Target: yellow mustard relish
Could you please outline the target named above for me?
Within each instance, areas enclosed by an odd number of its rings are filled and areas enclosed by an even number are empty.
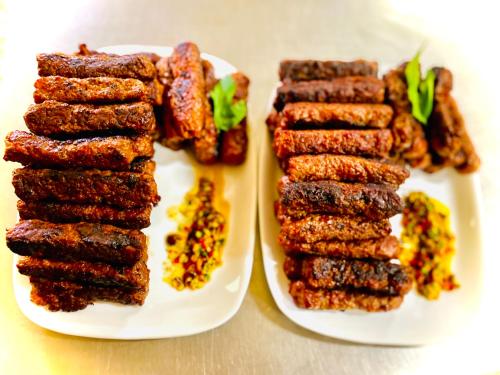
[[[168,213],[171,218],[177,221],[178,226],[176,232],[168,234],[166,238],[167,253],[168,257],[164,265],[164,280],[177,290],[190,289],[198,289],[204,286],[210,279],[212,271],[222,264],[222,251],[226,233],[226,221],[224,216],[214,208],[213,202],[214,198],[214,183],[205,177],[201,177],[195,187],[185,195],[183,202],[180,206],[170,208]]]
[[[403,229],[401,237],[402,245],[400,260],[403,265],[409,265],[414,269],[417,292],[426,298],[432,300],[438,299],[442,290],[449,291],[460,287],[451,270],[451,265],[455,251],[455,238],[450,227],[450,211],[443,203],[420,192],[413,192],[405,197],[405,207],[402,221]]]

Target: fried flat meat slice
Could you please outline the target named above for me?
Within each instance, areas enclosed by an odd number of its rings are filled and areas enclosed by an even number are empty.
[[[386,184],[397,186],[403,183],[409,176],[409,171],[402,166],[390,163],[353,156],[323,154],[318,155],[303,155],[291,157],[288,161],[286,171],[290,181],[313,181],[330,180],[350,182]]]
[[[298,155],[307,154],[324,154],[351,155],[378,158],[387,158],[392,147],[393,141],[392,133],[389,129],[375,130],[292,130],[276,129],[274,136],[273,147],[277,157],[283,159]]]
[[[245,117],[240,124],[235,126],[228,131],[222,133],[220,149],[220,158],[223,163],[231,165],[237,165],[242,164],[245,160],[248,146],[247,125],[247,118]],[[236,84],[236,91],[234,97],[234,101],[243,100],[247,101],[248,95],[248,90],[250,82],[249,78],[240,72],[232,74]]]
[[[31,299],[35,304],[46,307],[49,311],[62,311],[71,312],[83,309],[97,301],[102,301],[113,302],[128,305],[143,305],[148,293],[148,288],[134,289],[129,289],[117,287],[103,287],[92,285],[85,285],[78,283],[67,281],[56,281],[43,279],[34,277],[30,277],[30,282],[32,286],[31,295]]]
[[[106,287],[119,287],[131,289],[143,289],[147,287],[149,279],[149,271],[146,266],[145,259],[137,262],[132,266],[113,266],[108,264],[83,261],[77,261],[67,262],[29,257],[23,257],[18,261],[17,266],[20,273],[27,276],[57,281],[68,281]]]
[[[106,205],[78,204],[45,202],[25,202],[20,200],[17,204],[19,215],[22,220],[36,219],[58,223],[75,223],[82,222],[107,224],[126,229],[139,229],[148,227],[150,224],[150,217],[152,209],[152,205],[147,205],[143,207],[124,209]]]
[[[400,252],[400,247],[398,239],[394,236],[389,236],[376,239],[343,241],[336,240],[313,242],[315,243],[299,242],[292,240],[285,236],[279,235],[279,243],[287,255],[297,256],[306,254],[333,257],[362,258],[368,258],[384,260],[397,258]]]
[[[359,309],[371,312],[389,311],[397,308],[403,303],[404,296],[389,296],[370,294],[362,292],[357,292],[346,290],[335,290],[315,289],[307,287],[303,281],[291,281],[289,291],[296,305],[301,308],[312,309],[344,310]]]
[[[301,128],[305,127],[310,128],[319,128],[327,126],[340,126],[345,125],[364,128],[386,128],[392,119],[393,111],[390,106],[383,104],[361,104],[339,103],[319,103],[297,102],[295,103],[287,103],[281,113],[281,126],[288,129]]]
[[[403,205],[401,199],[391,187],[384,185],[366,184],[354,184],[332,181],[322,181],[294,182],[285,176],[280,179],[278,186],[281,205],[287,215],[293,216],[302,213],[326,213],[338,215],[360,215],[366,218],[374,220],[391,217],[402,212]]]
[[[344,61],[337,61],[299,60],[285,60],[280,62],[279,72],[280,80],[283,81],[287,80],[296,81],[319,80],[329,80],[334,78],[352,76],[369,76],[376,77],[378,73],[378,62],[364,60]]]
[[[313,214],[297,220],[286,220],[282,222],[280,236],[293,241],[309,243],[316,243],[319,241],[343,241],[366,240],[381,238],[386,237],[391,233],[391,226],[388,219],[384,219],[376,221],[368,221],[364,218]]]
[[[40,77],[35,83],[34,99],[35,103],[41,103],[47,100],[54,100],[67,103],[99,103],[122,102],[148,100],[149,91],[146,85],[139,80],[128,78],[124,79],[120,78],[106,77],[84,78],[71,78],[56,76]]]
[[[337,103],[383,103],[385,90],[384,82],[374,77],[344,77],[340,78],[336,78],[330,81],[317,81],[285,82],[277,89],[277,95],[274,104],[275,109],[281,111],[286,103],[299,102],[314,102]]]
[[[13,183],[16,194],[21,200],[30,202],[37,201],[62,202],[80,204],[105,204],[123,208],[143,207],[150,204],[156,204],[159,200],[156,184],[152,175],[148,173],[120,172],[93,170],[67,170],[35,169],[25,167],[15,170],[13,176]]]
[[[156,77],[156,70],[154,65],[149,57],[138,55],[91,55],[87,56],[69,55],[59,53],[47,54],[44,53],[37,55],[38,69],[39,76],[59,76],[80,78],[99,77],[133,78],[141,80],[150,80]]]
[[[298,258],[286,257],[284,264],[284,271],[288,278],[292,280],[302,280],[309,288],[340,289],[361,289],[368,291],[389,295],[403,295],[409,292],[412,286],[413,281],[410,272],[400,265],[386,261],[376,260],[367,260],[336,258],[331,258],[316,256],[308,256],[304,258]]]
[[[72,136],[90,133],[94,134],[101,133],[149,134],[154,129],[155,123],[153,108],[151,104],[143,102],[120,104],[101,105],[85,104],[69,104],[46,99],[43,103],[30,105],[24,117],[25,122],[29,130],[37,135],[50,136]]]
[[[205,104],[205,82],[199,49],[194,43],[186,42],[177,46],[169,59],[169,63],[173,77],[173,81],[168,94],[173,120],[178,132],[183,139],[200,138],[204,124]]]
[[[5,141],[6,146],[4,160],[16,162],[26,165],[41,167],[70,169],[77,168],[91,168],[122,171],[130,170],[131,163],[136,159],[152,157],[154,153],[153,142],[150,135],[129,137],[123,136],[84,138],[73,140],[56,140],[22,131],[16,130],[8,134]]]
[[[66,261],[77,261],[104,262],[119,265],[126,265],[131,266],[141,259],[145,259],[147,250],[146,236],[138,230],[121,229],[111,225],[88,223],[58,224],[40,220],[22,220],[12,228],[8,230],[6,236],[7,246],[15,253],[20,255]]]

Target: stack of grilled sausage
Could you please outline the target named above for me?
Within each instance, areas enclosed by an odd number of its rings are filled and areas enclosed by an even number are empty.
[[[152,207],[160,200],[153,174],[155,165],[151,158],[154,152],[152,135],[155,129],[154,105],[161,104],[163,86],[157,81],[157,72],[151,57],[146,55],[116,55],[92,53],[69,54],[39,54],[37,58],[40,78],[35,83],[34,99],[36,104],[30,106],[24,117],[27,126],[31,132],[17,131],[8,134],[4,159],[21,163],[25,167],[14,170],[13,183],[18,198],[19,223],[7,231],[7,244],[13,252],[23,256],[17,265],[20,273],[29,276],[32,287],[31,297],[34,302],[53,310],[73,311],[81,309],[97,300],[104,300],[127,304],[143,304],[148,293],[149,273],[147,266],[147,241],[140,229],[149,226]]]
[[[351,62],[331,61],[287,61],[280,64],[281,85],[277,90],[274,108],[267,121],[274,134],[273,148],[285,173],[278,183],[279,198],[275,207],[277,217],[281,225],[279,241],[286,255],[284,270],[290,281],[289,290],[297,306],[304,308],[345,310],[355,308],[370,311],[386,311],[399,307],[412,285],[411,273],[394,261],[400,251],[398,239],[391,235],[390,217],[402,212],[402,202],[395,190],[410,176],[405,167],[387,162],[393,143],[393,136],[388,128],[393,114],[392,108],[384,103],[385,83],[377,78],[377,63],[360,60]]]
[[[214,120],[212,104],[210,100],[210,92],[218,81],[215,77],[213,65],[208,61],[201,59],[200,52],[196,44],[190,42],[186,42],[175,47],[172,55],[159,60],[157,66],[160,80],[165,86],[163,105],[159,114],[160,142],[171,149],[191,148],[197,161],[203,164],[213,164],[217,162],[233,165],[241,164],[245,160],[248,140],[246,126],[246,117],[238,124],[228,131],[221,132],[217,128]],[[239,72],[232,75],[236,85],[236,92],[232,100],[247,100],[249,81],[246,76]]]

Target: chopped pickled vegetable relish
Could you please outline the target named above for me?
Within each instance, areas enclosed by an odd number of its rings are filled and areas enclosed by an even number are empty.
[[[452,291],[460,286],[451,271],[452,260],[455,253],[455,238],[450,228],[450,211],[444,204],[422,192],[414,192],[405,197],[405,207],[402,221],[403,229],[401,237],[402,243],[402,251],[400,255],[400,260],[403,265],[408,265],[414,268],[417,291],[426,298],[433,300],[439,298],[441,290]]]
[[[212,271],[222,263],[222,250],[225,239],[225,217],[213,207],[214,194],[214,183],[206,178],[201,177],[198,181],[198,185],[187,193],[182,204],[178,207],[173,207],[168,211],[169,216],[177,221],[178,225],[176,232],[168,234],[166,238],[166,244],[168,258],[164,265],[164,280],[179,291],[186,288],[198,289],[204,286],[210,279]]]

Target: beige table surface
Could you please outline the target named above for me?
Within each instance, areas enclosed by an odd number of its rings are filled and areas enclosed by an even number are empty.
[[[128,342],[85,339],[52,333],[33,324],[20,313],[13,298],[11,278],[12,258],[1,238],[0,261],[0,374],[165,374],[169,373],[246,374],[288,373],[299,374],[374,374],[445,373],[488,374],[500,370],[498,330],[498,272],[499,250],[492,237],[499,221],[499,154],[498,117],[494,117],[496,77],[489,73],[497,71],[498,54],[489,45],[488,35],[499,35],[494,9],[479,6],[477,1],[468,8],[447,6],[440,2],[422,1],[409,3],[398,1],[246,1],[242,0],[210,1],[100,1],[38,1],[31,4],[20,1],[12,2],[0,10],[0,34],[8,35],[3,50],[1,112],[1,138],[9,130],[23,127],[22,114],[31,100],[30,94],[35,74],[34,54],[41,51],[73,51],[79,42],[86,41],[91,48],[117,44],[140,44],[171,45],[189,39],[197,42],[203,50],[228,60],[251,77],[250,116],[254,127],[263,126],[266,102],[277,77],[276,73],[279,60],[286,57],[308,57],[349,59],[360,57],[379,59],[383,56],[388,63],[395,64],[406,56],[411,56],[424,38],[440,63],[478,77],[478,84],[465,87],[457,76],[457,90],[471,90],[470,95],[484,95],[485,107],[481,121],[468,125],[483,160],[481,182],[484,198],[485,250],[486,258],[485,276],[487,284],[482,312],[477,322],[462,333],[440,344],[411,348],[368,346],[339,341],[308,332],[289,321],[277,308],[266,285],[258,242],[255,248],[255,263],[249,290],[239,312],[225,326],[196,336],[173,339]],[[5,229],[16,221],[15,198],[10,183],[11,165],[3,162],[0,169],[1,177],[0,214],[2,237]],[[462,103],[466,115],[473,109]]]

